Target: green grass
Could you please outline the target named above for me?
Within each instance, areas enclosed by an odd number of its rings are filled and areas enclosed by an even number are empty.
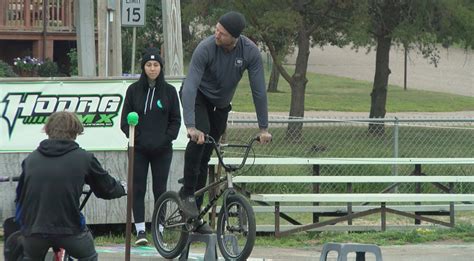
[[[368,232],[354,232],[350,233],[346,232],[319,232],[302,233],[281,238],[267,237],[257,237],[256,244],[258,246],[291,247],[311,247],[320,245],[329,242],[342,242],[365,243],[380,245],[400,245],[452,240],[466,242],[474,242],[474,228],[472,224],[460,224],[452,229],[417,229],[405,231]]]
[[[305,94],[305,111],[336,111],[359,112],[366,112],[370,111],[370,95],[372,88],[372,83],[365,81],[354,80],[349,78],[339,77],[312,73],[308,73],[307,76],[308,81]],[[386,108],[387,112],[439,112],[474,111],[474,97],[470,97],[436,92],[425,91],[410,89],[404,91],[402,87],[389,85]],[[268,93],[269,107],[270,112],[288,112],[290,107],[291,90],[288,83],[281,77],[279,81],[278,93]],[[241,112],[254,112],[254,108],[249,85],[248,78],[244,75],[237,89],[233,102],[233,110]],[[269,73],[267,72],[267,83]]]
[[[369,135],[366,126],[335,126],[319,124],[321,126],[304,126],[301,139],[295,141],[286,137],[287,126],[273,126],[271,130],[274,142],[265,146],[254,146],[256,156],[270,155],[274,157],[348,157],[393,157],[393,127],[387,126],[383,135]],[[434,128],[412,127],[400,127],[399,150],[399,157],[472,157],[474,142],[472,129],[466,128],[455,129],[447,128]],[[237,137],[252,137],[255,130],[251,128],[233,126],[227,130],[227,142],[238,143]],[[322,148],[315,151],[315,147]]]
[[[388,245],[398,245],[445,241],[468,242],[474,243],[474,227],[470,221],[458,222],[454,229],[440,228],[429,229],[423,228],[400,231],[372,232],[305,232],[291,235],[280,238],[276,238],[272,235],[264,236],[257,236],[255,246],[284,247],[289,247],[302,248],[319,246],[327,242],[342,242],[365,243],[376,244],[381,246]],[[95,245],[100,246],[115,244],[124,244],[125,238],[123,234],[114,234],[105,234],[95,237]],[[472,212],[463,212],[457,215],[457,220],[461,219],[458,215],[472,215]],[[153,241],[150,233],[148,233],[148,239],[153,248]],[[3,242],[3,235],[0,230],[0,242]],[[134,239],[132,236],[132,244]]]
[[[422,228],[410,230],[398,231],[374,232],[308,232],[290,235],[280,238],[276,238],[272,235],[266,236],[257,236],[255,245],[262,247],[285,247],[304,248],[318,246],[328,242],[341,242],[368,243],[382,246],[387,245],[394,245],[415,244],[431,242],[445,241],[469,242],[474,243],[474,228],[473,224],[463,223],[457,225],[452,229],[440,228],[430,229]],[[95,245],[102,246],[114,244],[124,244],[126,238],[122,235],[103,235],[95,238]],[[148,232],[148,239],[153,248],[153,240]],[[0,241],[3,241],[3,236],[0,236]],[[134,238],[131,239],[133,244]]]

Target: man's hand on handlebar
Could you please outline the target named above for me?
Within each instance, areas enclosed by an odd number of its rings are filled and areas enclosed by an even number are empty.
[[[194,127],[190,127],[188,128],[187,129],[188,137],[193,141],[197,143],[198,144],[203,144],[205,141],[205,137],[204,133]]]
[[[272,136],[268,131],[267,129],[260,129],[260,131],[258,135],[259,139],[259,143],[262,144],[266,144],[272,141]]]

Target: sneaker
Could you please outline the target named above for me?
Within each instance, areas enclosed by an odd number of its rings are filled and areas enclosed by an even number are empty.
[[[201,219],[200,220],[196,222],[196,229],[194,231],[195,233],[204,234],[212,234],[213,232],[212,228],[209,225],[209,224]]]
[[[198,216],[199,212],[196,205],[196,201],[194,195],[189,195],[189,196],[184,194],[183,190],[182,188],[179,192],[180,202],[180,207],[186,216],[190,218],[194,218]]]
[[[141,246],[146,245],[148,244],[148,240],[147,240],[145,231],[139,231],[137,234],[137,240],[135,242],[136,245],[140,245]]]

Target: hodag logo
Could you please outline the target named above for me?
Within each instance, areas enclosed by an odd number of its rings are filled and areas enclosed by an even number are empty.
[[[5,108],[1,117],[6,120],[8,125],[9,137],[11,137],[15,126],[18,120],[22,120],[23,124],[27,125],[32,124],[44,124],[51,113],[58,111],[68,111],[75,112],[85,127],[110,127],[114,125],[113,118],[117,116],[122,102],[122,96],[118,94],[96,95],[42,95],[40,91],[39,92],[8,93],[1,102],[5,104]]]

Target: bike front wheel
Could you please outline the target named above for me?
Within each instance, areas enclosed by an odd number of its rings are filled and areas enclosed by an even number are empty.
[[[180,255],[184,248],[188,238],[188,233],[184,228],[185,218],[179,207],[179,196],[177,192],[169,191],[161,195],[155,205],[152,218],[151,229],[154,244],[157,250],[163,258],[172,259]]]
[[[228,196],[224,205],[219,212],[217,223],[217,239],[220,251],[225,260],[246,260],[252,252],[256,236],[256,227],[255,216],[252,208],[246,198],[239,194],[234,194]]]

